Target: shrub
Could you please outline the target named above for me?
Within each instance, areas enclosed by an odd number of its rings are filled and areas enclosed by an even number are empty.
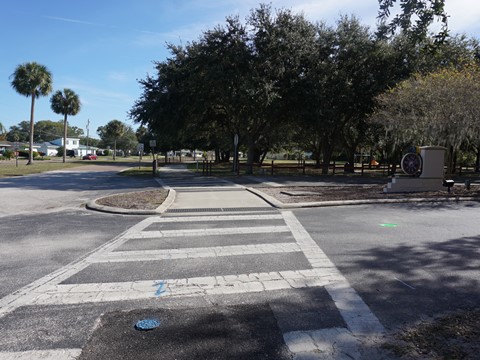
[[[15,152],[12,150],[5,150],[3,154],[3,157],[6,159],[11,159],[15,157]]]

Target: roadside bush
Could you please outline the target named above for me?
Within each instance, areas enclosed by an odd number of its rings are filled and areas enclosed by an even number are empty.
[[[15,157],[15,152],[12,150],[5,150],[3,154],[3,157],[6,159],[11,159]]]

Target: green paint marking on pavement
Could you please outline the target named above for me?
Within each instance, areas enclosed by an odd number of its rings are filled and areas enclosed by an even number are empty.
[[[397,224],[389,223],[383,223],[385,224],[380,224],[381,227],[397,227]]]

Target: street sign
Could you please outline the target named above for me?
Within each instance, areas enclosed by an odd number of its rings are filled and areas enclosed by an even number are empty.
[[[138,143],[137,146],[137,152],[139,153],[143,153],[144,149],[144,144],[142,143]]]
[[[150,140],[149,142],[149,146],[153,148],[154,147],[156,147],[156,140]]]

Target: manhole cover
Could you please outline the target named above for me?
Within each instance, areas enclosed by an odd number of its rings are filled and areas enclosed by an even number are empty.
[[[160,326],[160,321],[159,321],[155,319],[145,319],[138,321],[135,325],[135,329],[136,329],[140,331],[145,331],[152,330]]]

